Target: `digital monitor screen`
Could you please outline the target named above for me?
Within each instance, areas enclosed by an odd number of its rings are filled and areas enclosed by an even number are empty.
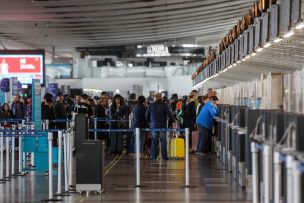
[[[46,75],[52,78],[61,79],[68,79],[72,78],[72,68],[73,68],[72,64],[46,64],[45,66],[46,71]]]
[[[44,75],[44,50],[0,50],[0,80],[3,78],[18,77],[18,81],[19,81],[24,85],[28,84],[32,84],[32,79],[39,79],[41,84],[44,85],[45,78]]]

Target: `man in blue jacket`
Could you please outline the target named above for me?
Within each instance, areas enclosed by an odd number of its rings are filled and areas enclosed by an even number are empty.
[[[154,96],[154,102],[150,104],[147,110],[146,114],[146,118],[147,120],[150,124],[150,128],[166,129],[167,127],[167,122],[169,114],[169,110],[167,105],[166,104],[162,102],[162,97],[161,93],[156,93]],[[161,145],[161,149],[162,159],[164,160],[168,160],[167,151],[167,147],[166,132],[164,131],[152,131],[152,147],[151,145],[152,160],[156,160],[157,156],[158,135],[159,134]]]
[[[212,96],[207,104],[205,104],[198,116],[196,120],[196,124],[198,125],[199,129],[199,137],[196,155],[205,155],[204,153],[206,150],[207,145],[209,136],[211,135],[213,125],[213,121],[214,117],[218,115],[218,109],[217,107],[218,99],[216,96]]]

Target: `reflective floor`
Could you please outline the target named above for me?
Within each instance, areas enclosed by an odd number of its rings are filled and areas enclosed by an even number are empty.
[[[109,202],[113,203],[138,202],[170,202],[174,203],[185,202],[227,203],[238,202],[240,203],[251,202],[251,196],[238,186],[230,173],[223,169],[217,158],[209,156],[205,157],[197,157],[191,154],[190,161],[190,185],[195,187],[187,189],[183,188],[184,184],[184,160],[157,161],[143,160],[141,164],[142,168],[141,184],[146,187],[139,188],[135,188],[135,160],[125,155],[115,157],[107,158],[105,174],[105,192],[100,195],[92,193],[79,195],[74,193],[67,197],[61,197],[62,202]],[[4,184],[0,184],[0,203],[33,202],[39,202],[43,199],[48,199],[48,178],[42,173],[31,173],[24,177],[17,177]],[[57,188],[57,179],[54,175],[54,192]]]

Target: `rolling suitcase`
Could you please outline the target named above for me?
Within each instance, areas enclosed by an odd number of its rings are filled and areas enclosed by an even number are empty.
[[[184,139],[176,137],[173,137],[170,141],[170,158],[176,158],[176,159],[180,158],[184,158],[185,154],[185,146]]]

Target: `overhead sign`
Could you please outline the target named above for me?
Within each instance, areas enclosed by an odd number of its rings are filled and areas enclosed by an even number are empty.
[[[147,49],[147,55],[150,56],[170,56],[169,50],[167,46],[161,45],[150,45],[152,46],[148,46]]]

